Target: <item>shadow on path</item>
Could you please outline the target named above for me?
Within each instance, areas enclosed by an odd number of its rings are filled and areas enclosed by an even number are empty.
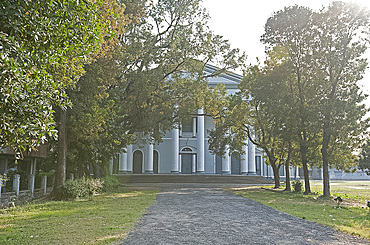
[[[158,195],[156,204],[148,209],[148,213],[144,215],[134,227],[123,244],[172,244],[298,244],[370,244],[370,242],[356,237],[339,232],[325,226],[294,217],[248,199],[233,194],[218,188],[173,188],[165,187]]]

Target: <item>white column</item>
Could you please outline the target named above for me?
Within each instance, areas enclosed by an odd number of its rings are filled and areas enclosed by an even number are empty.
[[[192,173],[196,173],[196,156],[194,153],[192,156]]]
[[[273,170],[271,165],[269,165],[269,177],[272,178],[273,178]]]
[[[35,178],[35,175],[30,175],[29,180],[31,195],[32,198],[34,195]]]
[[[260,158],[260,164],[259,162],[260,168],[260,176],[263,176],[263,174],[262,170],[263,172],[262,167],[262,155]]]
[[[47,177],[48,176],[44,175],[42,177],[42,185],[44,193],[45,196],[47,193]]]
[[[172,131],[172,168],[171,173],[175,174],[179,173],[179,136],[180,130],[175,126]]]
[[[255,146],[248,138],[248,175],[256,175],[255,155]]]
[[[14,176],[13,183],[13,191],[16,192],[16,196],[19,196],[20,180],[20,176],[19,174],[15,174]]]
[[[127,171],[128,173],[132,173],[133,169],[133,158],[132,145],[128,145],[127,148]]]
[[[191,136],[196,137],[197,129],[196,131],[197,125],[197,118],[193,117],[195,118],[192,118],[193,128],[193,135]]]
[[[264,170],[263,175],[264,177],[268,177],[268,170],[267,166],[265,162],[265,153],[263,153],[262,159],[261,159]]]
[[[113,175],[113,157],[111,157],[110,161],[109,170],[109,174],[112,175]]]
[[[30,173],[29,178],[29,187],[28,185],[30,192],[31,190],[31,197],[35,196],[34,195],[35,178],[36,169],[37,159],[35,158],[31,163]]]
[[[198,109],[198,120],[197,141],[197,173],[203,173],[204,171],[205,152],[204,137],[204,110],[202,109]]]
[[[295,180],[299,179],[300,175],[299,177],[299,171],[298,164],[295,169]]]
[[[124,148],[124,153],[123,151],[120,155],[119,162],[119,173],[127,173],[128,167],[128,157],[127,148]]]
[[[119,160],[118,163],[118,173],[122,173],[123,171],[123,153],[120,153],[118,159]]]
[[[231,158],[229,154],[229,150],[227,145],[226,148],[226,152],[222,158],[222,173],[223,175],[227,175],[231,174]]]
[[[182,156],[180,153],[178,160],[179,159],[178,171],[179,169],[178,173],[181,173],[182,165],[181,167],[182,163]]]
[[[247,175],[248,171],[248,148],[246,144],[242,146],[243,156],[242,154],[241,167],[241,174],[243,175]]]
[[[147,155],[145,167],[145,173],[152,174],[153,174],[153,153],[154,145],[151,143],[150,142],[147,146]]]

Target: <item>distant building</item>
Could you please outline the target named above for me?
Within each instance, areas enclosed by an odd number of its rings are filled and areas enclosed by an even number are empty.
[[[116,172],[130,174],[142,174],[146,173],[151,174],[190,174],[257,175],[269,178],[273,178],[273,172],[271,167],[265,164],[264,152],[249,141],[247,145],[244,149],[244,154],[238,159],[227,154],[220,156],[214,155],[210,152],[208,143],[209,131],[214,128],[213,119],[204,114],[204,110],[200,108],[193,116],[189,116],[189,121],[181,125],[180,129],[173,129],[171,132],[167,132],[163,138],[163,142],[158,144],[129,145],[124,153],[119,154],[117,163]],[[243,77],[235,73],[230,73],[208,79],[209,86],[214,87],[221,82],[224,85],[229,95],[234,94],[239,91],[238,85]],[[330,169],[330,179],[356,179],[370,180],[370,176],[360,170],[354,173],[347,173],[334,169]],[[296,167],[290,167],[290,179],[303,178],[303,170]],[[313,167],[310,171],[310,177],[313,179],[322,179],[321,169]],[[206,75],[216,71],[216,67],[207,64],[205,71]],[[282,180],[286,177],[284,165],[278,170]]]
[[[20,179],[20,184],[19,188],[22,190],[27,190],[32,188],[35,184],[35,177],[37,172],[37,168],[40,164],[42,160],[46,158],[47,150],[47,145],[41,145],[37,151],[23,151],[23,159],[18,160],[15,164],[15,152],[12,148],[8,147],[0,150],[0,175],[7,175],[8,179],[5,188],[2,188],[3,192],[5,190],[9,191],[12,190],[12,186],[13,178],[15,174],[19,175]]]
[[[370,175],[367,175],[365,171],[358,170],[352,173],[353,172],[346,173],[346,172],[342,170],[338,170],[334,168],[335,169],[329,169],[329,178],[332,180],[370,180]],[[323,179],[323,173],[322,168],[312,167],[310,170],[310,178],[312,179],[319,180]]]
[[[129,145],[126,150],[128,152],[119,154],[118,172],[138,174],[144,173],[157,174],[168,174],[172,173],[179,174],[220,174],[227,175],[231,174],[242,175],[258,175],[266,177],[273,177],[272,168],[264,163],[263,152],[250,142],[244,149],[244,154],[240,157],[241,161],[227,154],[223,156],[213,155],[209,150],[208,139],[210,130],[214,128],[214,123],[212,118],[205,115],[203,109],[200,108],[193,116],[189,116],[189,121],[181,125],[181,129],[174,129],[163,137],[163,142],[158,144],[133,145]],[[231,74],[224,74],[219,77],[209,78],[208,83],[213,87],[220,83],[224,84],[229,95],[236,93],[242,76],[233,73]],[[205,71],[206,75],[216,71],[217,68],[207,64]]]

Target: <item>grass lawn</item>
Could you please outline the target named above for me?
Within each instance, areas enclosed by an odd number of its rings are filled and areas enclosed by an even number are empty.
[[[129,190],[121,188],[115,192],[98,195],[90,199],[73,201],[53,201],[34,203],[4,210],[0,210],[0,244],[110,244],[115,241],[117,242],[125,236],[138,218],[145,212],[146,208],[154,203],[157,190]]]
[[[370,200],[370,181],[345,181],[341,182],[331,182],[331,191],[333,196],[340,196],[344,199],[339,209],[333,198],[324,198],[319,196],[322,194],[322,184],[318,182],[312,182],[312,189],[316,194],[306,195],[286,192],[281,189],[275,190],[271,187],[261,187],[235,188],[229,190],[234,193],[261,203],[268,206],[272,207],[277,210],[290,214],[297,217],[319,223],[350,234],[357,235],[370,240],[370,210],[367,206],[367,200]]]

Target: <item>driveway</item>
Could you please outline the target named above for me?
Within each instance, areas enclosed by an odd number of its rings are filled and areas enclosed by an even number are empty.
[[[156,204],[150,207],[147,212],[132,229],[122,244],[136,244],[140,245],[153,244],[236,244],[333,244],[365,244],[370,245],[370,242],[350,235],[335,231],[330,228],[277,211],[269,207],[220,189],[211,187],[205,188],[184,188],[163,187],[156,199]]]

